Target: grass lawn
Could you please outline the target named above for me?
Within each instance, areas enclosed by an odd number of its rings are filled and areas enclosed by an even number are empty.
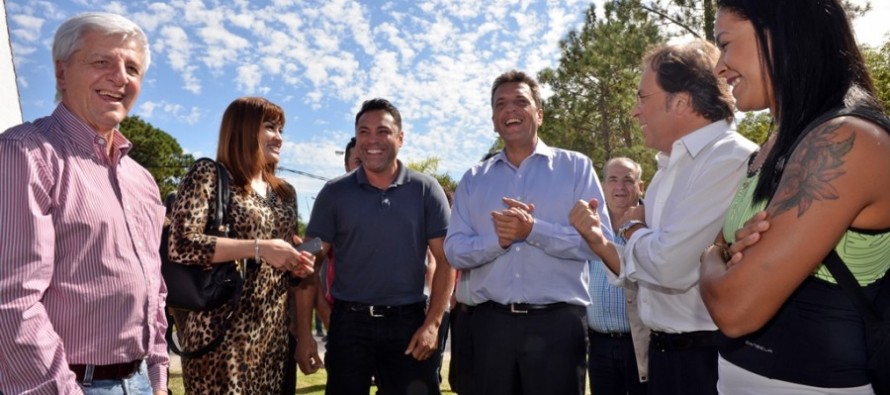
[[[326,371],[322,369],[318,372],[309,376],[304,375],[298,371],[297,388],[296,393],[300,394],[323,395],[327,378]],[[171,371],[169,377],[169,387],[175,395],[185,394],[182,382],[182,374],[174,368]],[[446,379],[441,386],[443,394],[454,394],[452,393]],[[442,372],[443,379],[447,377],[448,367],[448,359],[446,357]],[[374,394],[373,388],[370,394]]]

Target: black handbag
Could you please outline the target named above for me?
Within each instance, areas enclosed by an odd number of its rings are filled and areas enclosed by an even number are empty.
[[[239,299],[243,288],[244,276],[237,268],[235,262],[218,263],[208,267],[201,265],[183,264],[169,260],[169,225],[165,225],[162,232],[160,251],[161,261],[161,271],[168,290],[167,307],[193,312],[214,310]],[[220,163],[207,158],[202,158],[195,162],[210,161],[215,164],[217,173],[216,202],[216,210],[211,213],[204,234],[229,238],[231,231],[227,219],[227,208],[229,203],[230,191],[228,173]],[[224,320],[220,334],[208,344],[192,352],[186,352],[179,350],[172,338],[172,333],[168,331],[168,344],[174,352],[186,358],[196,358],[210,352],[220,344],[229,326],[234,308]]]
[[[848,268],[833,249],[826,258],[824,263],[841,288],[848,296],[862,316],[865,324],[865,330],[867,353],[867,374],[874,390],[877,395],[890,395],[890,286],[886,273],[880,281],[876,303],[870,303],[865,293]]]
[[[234,298],[240,291],[243,285],[243,279],[234,262],[221,263],[206,267],[202,265],[182,264],[170,260],[168,254],[169,228],[165,226],[161,242],[162,273],[168,289],[167,306],[178,309],[190,311],[206,311],[218,308]],[[230,230],[226,218],[230,193],[228,173],[220,163],[213,161],[217,171],[216,208],[209,219],[204,233],[211,236],[230,237]],[[197,162],[209,160],[205,158]]]

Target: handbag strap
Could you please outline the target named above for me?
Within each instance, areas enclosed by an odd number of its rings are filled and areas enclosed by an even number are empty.
[[[882,321],[850,270],[833,248],[823,261],[823,262],[842,289],[848,296],[856,308],[862,315],[867,326],[880,325]],[[805,136],[817,126],[831,119],[844,116],[856,116],[878,124],[888,132],[890,132],[890,121],[885,114],[877,110],[866,107],[855,106],[840,106],[826,112],[809,123],[793,144],[788,155],[794,152]],[[785,163],[784,158],[777,165],[775,176],[776,183],[783,173]],[[889,284],[881,284],[883,288]]]
[[[231,227],[227,220],[228,207],[230,199],[230,182],[227,170],[221,163],[209,158],[202,158],[195,162],[208,161],[213,162],[216,168],[217,177],[216,194],[216,209],[212,214],[208,228],[212,230],[219,235],[224,236],[229,236]],[[235,309],[233,307],[224,319],[221,329],[220,334],[207,344],[193,351],[185,351],[179,348],[172,336],[172,331],[167,331],[166,338],[168,346],[175,354],[187,359],[202,357],[217,348],[222,342],[226,334],[230,328]],[[236,287],[235,293],[227,306],[235,304],[240,298],[243,288],[243,284]],[[243,280],[244,276],[243,270],[241,273]],[[246,267],[246,261],[243,266]]]
[[[845,292],[861,315],[862,315],[867,326],[873,326],[880,325],[882,321],[869,301],[861,286],[857,281],[847,266],[833,248],[823,262],[837,282],[841,289]],[[885,283],[880,286],[886,286]]]
[[[230,230],[230,226],[226,222],[228,207],[230,199],[230,182],[227,170],[219,161],[213,161],[215,165],[217,176],[216,199],[216,210],[211,220],[211,227],[221,234],[227,236]]]

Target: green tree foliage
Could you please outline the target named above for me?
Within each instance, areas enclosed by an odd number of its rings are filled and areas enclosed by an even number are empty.
[[[867,47],[862,48],[864,57],[875,85],[876,94],[883,104],[886,109],[890,110],[890,40],[888,40],[878,49]]]
[[[766,140],[772,127],[772,118],[768,111],[763,111],[761,112],[747,112],[742,120],[739,121],[737,128],[738,132],[750,140],[758,144],[763,144]]]
[[[655,0],[640,7],[661,21],[664,26],[674,25],[674,34],[688,34],[714,42],[714,25],[716,9],[716,0]],[[850,0],[843,0],[844,7],[853,18],[863,15],[871,10],[871,4],[867,1],[859,5]]]
[[[650,178],[654,172],[653,151],[643,148],[642,135],[630,114],[636,102],[639,77],[642,72],[642,58],[647,48],[664,40],[657,27],[641,7],[639,0],[605,2],[602,19],[596,16],[594,4],[587,10],[585,23],[580,31],[572,31],[560,43],[562,54],[557,69],[545,69],[537,76],[541,82],[550,86],[554,93],[544,104],[545,120],[538,134],[548,145],[578,151],[590,156],[599,171],[608,158],[620,156],[630,157],[643,165],[645,177]]]
[[[457,186],[457,182],[449,176],[449,175],[437,172],[440,161],[440,158],[436,157],[432,157],[422,160],[407,163],[408,168],[434,177],[444,189],[454,192]]]
[[[690,34],[696,37],[705,39],[714,42],[714,37],[713,33],[716,8],[714,0],[656,0],[641,7],[654,17],[661,21],[663,26],[672,25],[680,30],[673,34]]]
[[[177,140],[164,131],[157,128],[137,116],[131,116],[124,119],[119,126],[119,130],[131,141],[133,147],[129,154],[134,160],[143,166],[152,174],[160,189],[162,199],[177,189],[179,181],[194,161],[194,156],[184,153]]]

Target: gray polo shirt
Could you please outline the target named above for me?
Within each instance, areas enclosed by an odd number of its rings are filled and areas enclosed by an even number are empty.
[[[443,189],[433,177],[408,169],[399,161],[399,170],[391,186],[384,191],[370,184],[362,167],[327,183],[317,196],[306,232],[307,237],[318,237],[331,244],[334,251],[334,279],[331,290],[333,299],[379,305],[403,305],[425,301],[424,289],[428,240],[446,235],[450,211]]]

